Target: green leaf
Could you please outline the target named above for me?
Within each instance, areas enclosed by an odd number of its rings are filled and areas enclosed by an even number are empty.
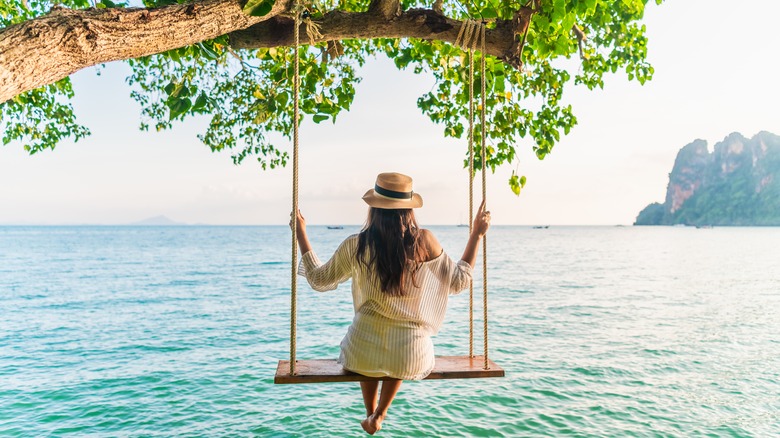
[[[205,93],[201,92],[199,96],[197,98],[194,105],[193,106],[193,110],[198,110],[202,109],[206,106],[208,99]]]
[[[172,98],[184,98],[189,96],[190,94],[190,90],[185,84],[181,83],[177,84],[171,95]]]
[[[586,9],[586,13],[587,15],[591,15],[595,12],[597,4],[597,0],[585,0]]]
[[[555,53],[559,55],[564,55],[569,51],[570,41],[567,35],[562,34],[556,39],[555,46]]]
[[[481,11],[481,18],[484,19],[493,19],[498,17],[498,14],[495,8],[491,6],[489,6]]]
[[[201,42],[197,44],[197,45],[205,56],[210,59],[215,59],[220,58],[218,54],[212,50],[206,45]]]
[[[289,96],[287,92],[280,92],[275,98],[275,100],[279,106],[279,107],[284,108],[285,108],[289,100]]]
[[[172,120],[184,114],[191,108],[192,104],[189,98],[184,98],[182,99],[177,99],[169,106],[170,112],[169,116],[169,120]]]
[[[328,119],[330,117],[327,115],[321,114],[317,114],[313,116],[313,120],[314,122],[319,124],[319,123]]]
[[[244,13],[252,16],[261,17],[267,15],[272,9],[275,2],[274,0],[248,0],[243,9]]]
[[[520,183],[519,177],[513,171],[513,173],[509,180],[509,184],[510,188],[515,195],[519,196],[521,191],[522,186]]]

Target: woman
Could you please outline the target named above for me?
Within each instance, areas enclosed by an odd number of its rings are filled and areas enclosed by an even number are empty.
[[[469,285],[480,239],[489,229],[490,213],[484,210],[484,201],[479,209],[467,244],[460,261],[456,263],[446,255],[433,233],[417,226],[413,210],[422,206],[422,197],[412,191],[412,178],[398,173],[383,173],[378,175],[374,189],[369,190],[362,198],[370,207],[366,225],[360,233],[346,238],[327,263],[322,264],[314,253],[307,237],[305,219],[297,212],[297,235],[302,257],[298,274],[305,276],[312,288],[318,291],[332,290],[351,277],[355,317],[341,345],[341,352],[338,362],[347,370],[367,376],[384,378],[380,395],[377,381],[360,382],[367,416],[360,424],[371,435],[380,429],[389,407],[404,380],[424,379],[433,369],[435,359],[431,338],[439,329],[443,320],[449,294],[459,293]]]

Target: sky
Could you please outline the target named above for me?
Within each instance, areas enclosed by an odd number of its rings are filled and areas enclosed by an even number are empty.
[[[663,201],[669,174],[678,150],[695,139],[706,139],[711,147],[734,131],[750,137],[763,130],[780,134],[780,93],[777,51],[780,41],[775,19],[780,15],[780,1],[667,0],[663,5],[648,4],[645,21],[649,40],[649,60],[655,67],[655,78],[643,86],[621,74],[607,76],[604,91],[571,86],[564,94],[564,101],[572,104],[579,123],[543,162],[534,158],[529,141],[520,142],[516,171],[529,179],[519,198],[506,185],[514,166],[500,168],[488,177],[488,206],[495,224],[544,225],[604,225],[631,224],[640,210],[650,202]],[[176,124],[171,132],[139,132],[140,110],[124,80],[130,70],[119,62],[107,65],[98,77],[92,67],[72,76],[76,96],[72,103],[81,123],[91,128],[92,136],[77,143],[63,142],[55,150],[28,156],[18,143],[0,147],[0,224],[125,224],[160,215],[181,223],[227,225],[286,224],[291,210],[291,168],[263,171],[252,159],[239,166],[233,165],[229,153],[213,153],[195,137],[205,129],[203,119]],[[416,99],[434,85],[433,77],[398,70],[384,57],[366,64],[351,111],[340,115],[336,124],[302,124],[300,154],[300,206],[309,224],[361,224],[367,209],[360,196],[373,185],[377,173],[393,170],[414,177],[414,189],[424,197],[425,206],[416,213],[421,225],[464,223],[468,216],[468,173],[461,167],[466,148],[465,140],[444,139],[441,126],[434,125],[416,108]]]

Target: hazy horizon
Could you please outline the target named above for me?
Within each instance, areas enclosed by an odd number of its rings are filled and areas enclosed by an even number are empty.
[[[147,226],[153,227],[158,226],[170,226],[174,227],[179,226],[185,227],[198,226],[231,227],[288,227],[288,224],[261,224],[245,223],[225,224],[203,223],[192,223],[179,221],[174,218],[163,217],[174,223],[141,223],[161,216],[154,216],[137,220],[113,223],[90,223],[86,222],[82,223],[78,222],[66,223],[38,223],[32,222],[24,223],[0,222],[0,226],[7,227],[67,227],[71,226],[76,227],[93,227],[136,226],[140,227]],[[553,225],[547,224],[512,224],[504,223],[502,224],[492,224],[493,227],[609,227],[615,227],[634,226],[631,224],[557,224]],[[325,227],[329,226],[358,227],[362,226],[363,222],[358,223],[307,223],[307,227]],[[424,227],[459,227],[464,224],[456,223],[426,223],[419,226]]]

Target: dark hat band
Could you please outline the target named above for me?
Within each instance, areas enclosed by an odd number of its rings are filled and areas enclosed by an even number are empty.
[[[379,186],[380,185],[375,185],[375,192],[383,196],[395,199],[411,199],[413,196],[413,191],[405,192],[401,192],[385,189]]]

